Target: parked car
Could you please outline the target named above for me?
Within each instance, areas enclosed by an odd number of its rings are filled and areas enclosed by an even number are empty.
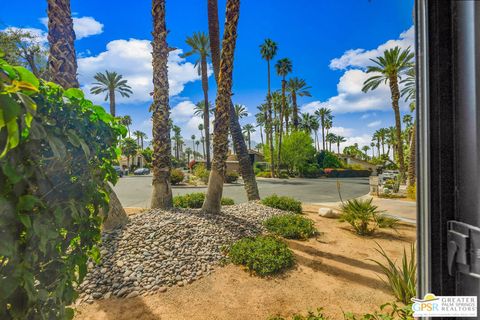
[[[395,180],[399,174],[399,171],[397,170],[384,170],[380,176],[381,185],[382,184],[384,184],[386,180],[393,179],[391,180]]]
[[[114,166],[114,168],[117,174],[120,178],[123,177],[124,173],[120,166]]]
[[[134,175],[146,175],[150,174],[150,170],[147,168],[139,168],[134,171]]]

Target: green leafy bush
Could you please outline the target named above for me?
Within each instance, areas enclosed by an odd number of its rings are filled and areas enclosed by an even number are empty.
[[[0,319],[61,319],[73,317],[73,309],[66,307],[73,303],[77,296],[74,287],[82,282],[87,270],[86,263],[89,258],[98,261],[99,253],[96,245],[100,239],[101,209],[108,211],[109,182],[115,183],[117,178],[113,165],[121,152],[117,147],[120,138],[127,130],[102,108],[85,99],[82,91],[78,89],[64,90],[56,84],[38,79],[25,68],[12,66],[0,59],[0,225]]]
[[[395,228],[398,220],[383,215],[381,211],[378,210],[378,207],[372,204],[373,197],[365,200],[357,199],[350,200],[342,204],[341,208],[342,214],[339,220],[348,222],[354,229],[356,233],[363,236],[373,234],[377,228],[381,228],[386,227],[391,228]]]
[[[233,171],[229,172],[227,172],[225,176],[225,182],[228,183],[233,183],[237,182],[239,178],[239,174],[237,172]]]
[[[288,239],[296,239],[305,240],[315,235],[317,232],[313,221],[300,215],[286,214],[287,215],[275,216],[268,219],[264,222],[264,225],[268,231]]]
[[[262,172],[258,172],[256,175],[257,177],[266,178],[271,178],[271,172],[267,171],[269,172],[265,171],[260,171]]]
[[[362,315],[356,315],[350,312],[344,312],[344,320],[414,320],[412,306],[410,301],[409,304],[404,306],[399,306],[395,303],[387,303],[380,306],[380,311],[375,311],[374,313],[370,313]]]
[[[299,168],[299,173],[301,177],[308,178],[316,178],[320,177],[323,173],[323,169],[322,171],[319,166],[315,163],[309,163],[304,166]]]
[[[405,304],[409,304],[412,298],[416,296],[416,275],[417,271],[415,259],[415,248],[412,243],[409,256],[404,247],[401,264],[399,265],[389,257],[382,247],[377,244],[379,248],[376,248],[376,251],[381,254],[385,261],[384,263],[370,259],[372,261],[376,263],[382,270],[387,279],[386,284],[390,286],[397,300]]]
[[[250,271],[260,276],[272,275],[280,272],[294,265],[294,257],[292,252],[284,242],[272,236],[258,236],[254,238],[244,238],[234,243],[231,247],[228,253],[231,263],[243,265]]]
[[[323,150],[316,154],[316,161],[317,163],[320,168],[342,168],[343,164],[341,160],[333,153],[329,151],[327,151]]]
[[[408,186],[406,192],[407,190],[407,198],[414,200],[416,200],[416,184],[415,184]]]
[[[180,195],[173,197],[173,203],[174,207],[183,208],[201,208],[205,199],[205,195],[206,194],[198,192],[200,193],[193,193],[182,195]],[[232,205],[234,204],[234,200],[230,198],[222,198],[221,200],[221,204],[226,206],[228,205]]]
[[[203,183],[207,184],[209,179],[210,171],[206,169],[205,165],[203,164],[199,164],[195,165],[193,170],[193,174],[200,179]]]
[[[369,170],[362,170],[344,169],[340,169],[324,168],[324,173],[326,177],[340,178],[359,177],[368,177],[373,173]]]
[[[270,207],[295,213],[302,213],[302,209],[301,202],[294,199],[290,197],[284,196],[279,196],[275,194],[265,198],[260,202],[265,205]]]
[[[171,172],[170,178],[171,184],[176,185],[184,181],[185,175],[182,170],[178,169],[172,169]]]
[[[291,320],[329,320],[330,318],[326,316],[323,312],[323,308],[318,308],[316,313],[311,311],[308,312],[307,315],[296,314],[291,317]],[[269,318],[269,320],[287,320],[286,318],[279,316],[276,316]]]

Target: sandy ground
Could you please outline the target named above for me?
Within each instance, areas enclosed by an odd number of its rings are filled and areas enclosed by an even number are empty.
[[[379,278],[379,269],[370,259],[382,259],[374,249],[377,241],[391,257],[399,257],[404,247],[408,248],[415,239],[415,226],[402,223],[396,232],[391,230],[378,232],[375,236],[367,238],[357,236],[350,231],[347,224],[320,217],[316,214],[318,206],[304,206],[304,212],[311,218],[315,220],[318,230],[323,233],[315,239],[304,241],[289,241],[289,245],[295,252],[297,263],[296,267],[281,276],[268,279],[252,276],[237,266],[229,265],[218,269],[211,275],[184,287],[169,288],[167,292],[129,299],[99,300],[90,305],[80,305],[75,319],[122,320],[140,319],[205,320],[221,319],[244,320],[257,319],[266,320],[273,315],[289,316],[295,313],[301,313],[321,307],[325,308],[325,313],[335,319],[343,319],[342,310],[357,313],[371,312],[383,303],[395,300],[387,287]]]

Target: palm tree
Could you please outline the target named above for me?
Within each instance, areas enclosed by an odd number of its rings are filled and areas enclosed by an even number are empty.
[[[382,148],[382,155],[385,155],[385,142],[387,134],[387,129],[383,128],[376,130],[376,136],[378,141]]]
[[[333,142],[334,144],[336,140],[336,135],[332,133],[328,133],[326,136],[326,142],[327,140],[329,146],[327,150],[331,152],[331,148]]]
[[[101,94],[106,92],[105,101],[109,100],[110,104],[110,114],[115,117],[116,112],[115,97],[115,92],[119,92],[122,97],[128,98],[133,92],[128,84],[126,79],[123,79],[123,76],[118,74],[114,72],[105,71],[105,73],[98,73],[93,77],[97,82],[93,83],[93,86],[90,91],[91,93],[96,95]]]
[[[362,147],[362,150],[365,154],[365,159],[368,160],[368,153],[367,153],[370,148],[370,147],[366,145]]]
[[[234,53],[236,44],[237,30],[240,6],[240,0],[227,0],[224,33],[223,43],[221,55],[216,104],[216,119],[214,128],[213,159],[206,196],[202,208],[206,213],[219,213],[221,208],[221,201],[223,190],[223,186],[225,175],[226,160],[228,151],[228,137],[231,103],[232,84]]]
[[[200,142],[202,143],[203,157],[205,160],[205,139],[203,133],[204,128],[203,124],[199,124],[198,127],[199,132],[200,130],[201,136]]]
[[[122,125],[126,126],[128,131],[128,135],[130,138],[130,125],[132,125],[132,120],[130,116],[128,115],[126,115],[122,117],[120,121]]]
[[[193,150],[195,151],[195,147],[196,137],[197,136],[193,135],[191,137]],[[194,157],[195,158],[195,154]],[[197,159],[193,159],[195,160]]]
[[[396,139],[397,145],[396,149],[398,155],[399,169],[402,181],[404,179],[405,173],[403,147],[401,136],[402,132],[401,123],[399,104],[400,95],[399,86],[399,80],[404,73],[413,65],[412,61],[414,57],[414,53],[410,52],[410,48],[403,50],[398,46],[394,48],[385,50],[384,55],[371,60],[376,65],[368,66],[367,73],[374,73],[377,74],[367,79],[363,85],[362,91],[366,92],[377,89],[381,83],[388,83],[390,88],[392,101],[392,106],[395,116]]]
[[[196,153],[199,154],[198,150],[200,143],[200,141],[198,140],[195,141],[196,149]]]
[[[152,5],[153,27],[153,40],[152,44],[153,52],[153,82],[154,86],[153,97],[153,102],[151,108],[153,113],[152,117],[153,125],[152,129],[153,155],[152,165],[153,171],[153,178],[152,183],[153,189],[152,193],[151,208],[171,208],[173,204],[172,193],[170,182],[171,160],[171,149],[169,111],[169,97],[168,66],[167,68],[169,50],[167,42],[167,32],[165,16],[165,0],[153,0]]]
[[[374,151],[374,149],[376,145],[374,142],[371,142],[370,145],[372,152],[372,158],[376,157],[375,156]]]
[[[76,38],[73,26],[73,22],[71,14],[70,0],[47,0],[48,6],[48,35],[49,47],[48,68],[49,80],[59,84],[65,89],[72,88],[79,88],[79,83],[77,77],[77,63],[74,42]]]
[[[238,119],[241,119],[248,116],[248,112],[244,105],[239,104],[235,104],[234,106],[236,117],[237,115]]]
[[[243,126],[243,132],[247,137],[248,144],[248,148],[251,149],[251,133],[255,132],[255,129],[253,125],[251,124],[245,124],[247,125]]]
[[[191,48],[191,50],[187,52],[182,56],[187,57],[198,54],[199,58],[194,65],[198,67],[198,72],[202,79],[202,87],[204,95],[204,112],[203,117],[205,132],[205,137],[209,137],[210,133],[209,115],[210,109],[209,111],[208,88],[208,70],[207,59],[210,55],[210,46],[208,37],[205,33],[201,32],[196,32],[192,36],[187,38],[186,42]],[[210,140],[206,138],[206,165],[207,169],[211,169],[210,148]]]
[[[405,97],[405,101],[410,101],[410,111],[414,112],[416,104],[416,85],[415,68],[412,66],[406,73],[407,77],[403,80],[401,82],[404,86],[401,92],[401,96]],[[413,122],[412,128],[409,133],[410,133],[409,141],[410,149],[409,154],[408,177],[408,185],[415,185],[416,173],[415,171],[416,167],[416,122],[416,118]]]
[[[66,89],[79,87],[77,76],[77,66],[74,43],[75,37],[71,15],[70,0],[48,0],[48,38],[49,44],[48,73],[51,80],[61,85]],[[110,186],[107,183],[105,187],[109,195],[109,209],[104,222],[104,226],[110,228],[114,228],[125,224],[128,220],[126,213],[117,196]]]
[[[174,131],[174,136],[173,140],[175,141],[175,156],[177,160],[180,160],[180,148],[182,143],[181,129],[179,126],[173,125],[172,128],[173,133]]]
[[[322,134],[323,150],[327,149],[326,148],[325,141],[325,132],[326,120],[331,118],[332,116],[331,112],[333,112],[330,109],[323,107],[315,111],[315,115],[319,118],[321,127],[322,127]]]
[[[272,106],[271,99],[271,80],[270,61],[276,56],[278,48],[276,43],[272,40],[267,38],[264,42],[260,47],[260,52],[263,59],[267,61],[267,76],[268,82],[267,101],[268,109],[266,125],[267,140],[269,140],[270,158],[270,166],[271,176],[274,177],[275,176],[274,169],[274,161],[273,132]]]
[[[260,112],[256,114],[255,115],[257,127],[259,127],[260,132],[261,142],[262,146],[264,144],[263,133],[263,127],[265,124],[266,119],[265,116],[265,112],[263,112],[260,106],[259,108],[261,112]]]
[[[310,88],[306,83],[304,79],[301,79],[296,77],[289,79],[287,86],[287,90],[290,94],[293,109],[292,112],[293,120],[293,124],[294,130],[298,130],[299,121],[298,112],[297,99],[297,95],[301,97],[311,97],[311,93],[308,91]]]
[[[336,136],[336,141],[335,141],[337,145],[337,153],[340,154],[340,144],[344,142],[346,142],[346,141],[345,137],[341,136]]]
[[[203,119],[204,117],[205,107],[205,103],[203,100],[197,103],[196,104],[194,108],[194,115],[199,117]],[[215,110],[211,103],[209,101],[209,115],[213,115]]]
[[[302,113],[301,116],[299,124],[299,129],[304,131],[310,135],[317,130],[318,130],[318,120],[312,115],[308,113]],[[316,135],[314,135],[314,139],[315,149],[317,149]]]
[[[279,118],[279,124],[280,128],[279,133],[277,159],[277,167],[278,175],[280,175],[281,148],[282,144],[283,119],[285,114],[286,108],[286,76],[291,73],[293,68],[291,60],[287,58],[279,59],[275,65],[277,74],[282,77],[282,101]]]
[[[137,130],[133,132],[133,134],[137,139],[137,146],[138,144],[141,148],[142,151],[144,148],[144,140],[145,138],[146,140],[147,136],[144,132]]]
[[[372,137],[372,140],[374,140],[376,144],[377,150],[377,156],[379,159],[381,155],[380,146],[381,139],[380,134],[380,133],[377,129],[377,131],[375,131]]]

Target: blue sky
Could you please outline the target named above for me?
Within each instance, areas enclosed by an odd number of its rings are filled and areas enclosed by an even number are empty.
[[[302,98],[299,102],[303,111],[308,112],[325,105],[333,109],[335,118],[333,131],[348,138],[347,144],[356,142],[361,145],[369,143],[371,134],[378,128],[393,125],[393,112],[390,106],[388,87],[380,88],[377,92],[365,94],[360,92],[360,87],[366,76],[364,69],[370,58],[377,56],[385,49],[397,45],[405,47],[413,46],[412,12],[413,0],[333,0],[310,1],[266,0],[260,1],[242,0],[234,74],[234,102],[246,105],[252,116],[242,119],[243,124],[252,122],[257,106],[264,100],[266,89],[266,64],[260,57],[259,46],[267,37],[277,41],[279,48],[277,58],[289,57],[293,62],[293,76],[304,78],[311,87],[312,98]],[[135,89],[135,95],[129,100],[120,100],[116,110],[119,115],[130,114],[134,120],[133,129],[139,129],[151,135],[150,116],[148,112],[151,84],[150,47],[152,23],[150,9],[151,1],[71,0],[77,35],[76,47],[79,58],[79,78],[82,85],[87,91],[95,73],[106,69],[123,73]],[[206,0],[167,0],[167,26],[170,31],[168,43],[179,50],[171,53],[169,67],[172,115],[174,122],[182,126],[186,137],[194,134],[199,135],[197,128],[200,119],[191,116],[192,105],[202,99],[201,84],[193,66],[195,58],[182,59],[179,54],[188,50],[184,38],[196,31],[207,31],[207,17]],[[38,29],[38,34],[44,38],[46,29],[42,21],[46,14],[46,1],[36,1],[27,4],[19,1],[9,1],[3,4],[0,16],[0,29],[11,27]],[[220,0],[220,23],[223,28],[225,1]],[[210,97],[214,98],[216,89],[214,79],[210,77]],[[280,79],[273,73],[272,84],[275,90],[280,87]],[[92,97],[94,101],[106,105],[101,97]],[[259,142],[258,131],[253,138]]]

